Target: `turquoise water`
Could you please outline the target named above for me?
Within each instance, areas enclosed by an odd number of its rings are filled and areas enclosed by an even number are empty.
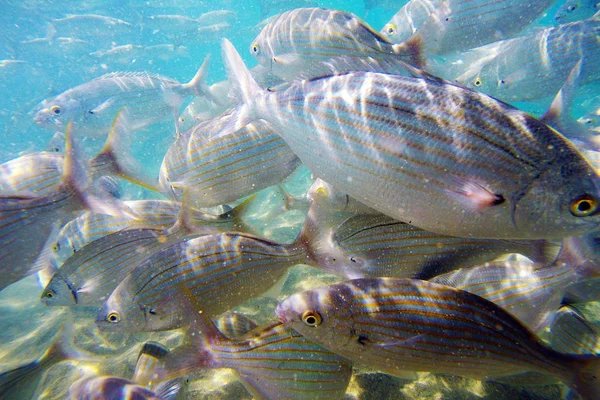
[[[221,38],[227,38],[235,45],[249,68],[258,64],[248,50],[252,41],[261,30],[261,21],[280,12],[299,7],[317,6],[353,12],[379,31],[405,2],[384,1],[369,10],[362,1],[287,1],[269,0],[245,2],[225,1],[102,1],[0,0],[0,107],[0,163],[61,143],[61,139],[53,139],[54,132],[34,124],[34,109],[43,100],[109,72],[146,71],[188,83],[208,54],[212,55],[206,81],[210,85],[226,79],[221,55]],[[33,399],[63,399],[72,383],[85,375],[113,375],[128,379],[132,376],[140,345],[148,340],[156,340],[173,349],[183,342],[182,331],[130,334],[101,332],[94,324],[96,309],[67,309],[45,306],[38,300],[46,278],[36,273],[0,291],[0,373],[11,370],[41,357],[65,323],[72,325],[72,347],[86,356],[82,359],[64,361],[50,368],[34,390]],[[357,366],[345,399],[554,399],[565,398],[567,390],[562,384],[533,385],[484,382],[454,376],[420,373],[401,378],[385,375],[365,366]],[[275,188],[262,191],[253,206],[250,222],[256,232],[278,242],[292,242],[303,225],[306,210],[287,210],[282,196]],[[299,291],[335,282],[342,279],[306,266],[295,266],[278,294],[250,300],[235,309],[261,323],[271,320],[277,300]],[[146,176],[157,177],[165,153],[175,139],[173,120],[167,120],[133,133],[131,153],[133,159],[139,160]],[[231,370],[197,371],[189,376],[188,399],[247,399],[252,398]],[[150,16],[170,14],[196,17],[214,10],[230,10],[235,12],[217,32],[188,34],[150,26]],[[120,19],[130,24],[123,31],[113,32],[90,22],[69,24],[54,21],[70,14],[96,14]],[[128,44],[146,47],[166,44],[176,46],[177,51],[130,57],[99,57],[93,53],[105,52],[115,47]],[[573,120],[598,109],[598,83],[591,83],[579,92],[572,110]],[[310,171],[302,168],[282,184],[293,197],[302,197],[312,183]],[[160,198],[164,196],[121,182],[122,199],[127,200]],[[513,105],[536,116],[543,115],[554,95],[545,98]],[[554,11],[562,2],[556,1],[528,30],[552,27]],[[102,147],[105,138],[85,138],[85,154],[95,155]],[[191,99],[187,99],[181,107],[181,112]],[[590,320],[598,313],[592,308]]]

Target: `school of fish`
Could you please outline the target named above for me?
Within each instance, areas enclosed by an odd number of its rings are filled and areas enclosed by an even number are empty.
[[[541,386],[555,387],[555,398],[600,399],[600,313],[591,312],[600,300],[600,136],[598,128],[600,73],[600,13],[597,1],[424,0],[364,2],[365,11],[385,11],[389,22],[375,27],[350,11],[321,7],[315,2],[261,2],[263,22],[243,33],[245,47],[235,47],[228,35],[239,11],[209,9],[201,15],[186,13],[186,3],[174,0],[181,14],[140,13],[138,23],[94,13],[67,3],[80,13],[49,20],[46,37],[14,42],[20,49],[67,48],[112,40],[109,48],[86,52],[92,63],[146,67],[138,70],[113,71],[53,92],[29,112],[27,121],[48,135],[46,151],[25,151],[0,165],[0,310],[9,310],[2,295],[35,279],[35,295],[20,290],[40,308],[36,320],[57,325],[53,335],[37,327],[28,339],[50,344],[42,355],[28,354],[17,363],[0,347],[0,399],[194,399],[198,398],[315,399],[409,398],[405,389],[425,376],[455,376],[484,382],[482,398],[490,384],[534,392]],[[133,64],[131,60],[172,60],[184,62],[197,71],[188,82],[169,78],[150,62]],[[367,377],[376,373],[400,385],[402,391],[378,398]],[[199,43],[218,43],[221,52],[193,60],[189,50]],[[160,159],[134,153],[134,146],[159,141]],[[227,393],[220,369],[231,369],[239,388]],[[139,29],[163,42],[146,46],[134,40]],[[0,70],[29,64],[25,59],[0,59]],[[223,397],[208,396],[210,376]],[[211,77],[221,66],[227,79],[219,81]],[[450,390],[430,398],[456,399]],[[20,331],[11,325],[6,340]],[[144,139],[148,129],[163,132]],[[150,11],[163,1],[143,4]]]

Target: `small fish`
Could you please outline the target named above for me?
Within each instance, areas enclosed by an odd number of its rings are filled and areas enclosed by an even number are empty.
[[[581,60],[581,74],[578,79],[581,85],[600,79],[600,44],[597,40],[600,30],[600,18],[589,19],[533,32],[527,35],[496,42],[470,50],[460,56],[463,61],[451,75],[444,74],[445,77],[504,101],[519,101],[530,100],[552,96],[559,90],[576,64]]]
[[[86,209],[109,215],[137,217],[119,201],[104,194],[95,194],[90,186],[90,179],[81,160],[80,151],[75,148],[72,138],[72,127],[70,123],[67,128],[63,175],[61,181],[54,190],[44,195],[38,195],[30,193],[3,193],[0,197],[0,263],[2,267],[0,290],[12,283],[45,267],[50,254],[47,246],[51,235],[58,227],[71,219],[74,214]]]
[[[94,23],[103,25],[116,26],[120,25],[127,26],[132,26],[131,24],[125,21],[116,18],[93,14],[70,14],[63,18],[53,19],[52,21],[55,25],[59,25],[62,23],[75,23],[79,24],[88,25]]]
[[[508,260],[490,262],[480,266],[461,269],[434,277],[430,281],[470,292],[491,301],[513,315],[534,332],[539,332],[548,327],[561,303],[566,292],[571,285],[599,278],[600,271],[595,261],[591,261],[582,254],[576,253],[582,251],[579,247],[589,238],[567,238],[564,242],[560,253],[556,261],[552,265],[543,267],[530,261],[517,258],[512,258]]]
[[[566,0],[558,9],[554,15],[554,18],[558,23],[563,24],[586,19],[592,16],[600,10],[600,3],[596,0]]]
[[[192,307],[189,303],[182,307],[190,318],[190,326],[186,329],[190,344],[176,349],[164,357],[164,367],[156,372],[160,379],[169,379],[201,369],[214,368],[230,368],[235,370],[243,384],[255,398],[272,400],[279,399],[343,399],[352,371],[352,363],[328,351],[306,339],[291,328],[276,322],[258,327],[244,336],[237,338],[227,338],[199,308],[195,301]]]
[[[189,191],[197,207],[209,207],[233,202],[270,186],[278,184],[299,166],[300,162],[281,138],[271,130],[267,123],[259,120],[233,132],[222,129],[236,116],[232,115],[224,115],[213,120],[199,123],[174,143],[166,153],[160,170],[159,183],[164,192],[172,195],[175,199],[180,200],[184,192]]]
[[[238,226],[237,213],[241,207],[223,215],[213,217],[205,213],[189,209],[187,205],[183,205],[172,227],[168,229],[161,229],[158,223],[149,219],[148,227],[155,223],[154,229],[135,229],[135,224],[91,242],[81,248],[64,262],[45,288],[41,296],[42,302],[49,306],[100,306],[120,283],[136,268],[144,263],[152,254],[184,240],[188,237],[197,235],[231,230]]]
[[[550,333],[549,338],[552,348],[563,353],[582,354],[600,354],[600,328],[586,319],[582,312],[575,305],[566,305],[559,308],[554,317],[550,326]]]
[[[382,33],[394,43],[409,43],[414,42],[420,53],[427,57],[466,50],[500,40],[510,38],[517,34],[543,13],[554,1],[544,0],[532,2],[523,2],[519,0],[479,0],[475,3],[471,0],[412,0],[399,10],[389,23],[384,26]]]
[[[70,89],[55,97],[44,100],[36,109],[34,120],[39,126],[49,129],[64,127],[67,121],[73,120],[79,131],[87,135],[103,135],[108,129],[118,111],[122,111],[129,123],[131,131],[135,131],[172,117],[175,119],[177,132],[179,132],[177,121],[179,110],[184,100],[193,95],[210,95],[203,80],[206,74],[208,61],[208,56],[190,83],[182,84],[172,79],[144,72],[116,72],[105,75]]]
[[[556,257],[560,248],[545,241],[516,241],[450,237],[425,231],[381,214],[357,215],[350,217],[338,225],[329,225],[328,219],[314,219],[316,234],[306,239],[312,255],[318,263],[330,270],[356,271],[346,277],[391,277],[428,279],[441,273],[490,261],[506,253],[519,253],[539,261],[541,265],[549,265]]]
[[[316,64],[342,56],[351,57],[398,60],[418,64],[418,56],[407,46],[393,44],[376,32],[366,23],[353,14],[341,11],[321,8],[301,8],[285,12],[269,23],[253,41],[250,50],[259,63],[284,80],[291,82],[303,72],[312,68]]]
[[[530,371],[538,372],[555,377],[566,384],[585,399],[596,399],[600,394],[600,384],[597,377],[600,372],[600,357],[563,354],[546,347],[537,337],[510,314],[487,300],[471,293],[446,286],[420,280],[380,278],[376,279],[358,279],[296,294],[285,299],[277,308],[277,314],[285,325],[295,329],[308,339],[347,359],[372,367],[391,375],[397,375],[399,370],[427,371],[468,376],[480,379]]]
[[[174,379],[162,382],[155,385],[153,381],[155,375],[169,351],[163,346],[155,342],[149,342],[144,344],[140,352],[132,380],[109,376],[95,376],[82,378],[72,384],[69,389],[69,398],[73,400],[89,399],[100,400],[124,400],[128,399],[165,400],[174,400],[178,399],[187,392],[187,379]]]
[[[259,88],[231,43],[224,38],[224,57],[235,95],[242,103],[236,111],[238,118],[233,129],[263,118],[313,173],[368,206],[391,217],[429,231],[451,236],[511,239],[543,239],[584,234],[597,228],[600,212],[600,176],[575,147],[560,134],[542,122],[519,110],[483,94],[430,77],[422,78],[367,72],[355,72],[295,82],[283,91],[268,92]]]

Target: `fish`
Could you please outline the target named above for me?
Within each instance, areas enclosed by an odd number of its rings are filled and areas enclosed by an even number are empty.
[[[0,191],[7,193],[34,193],[38,195],[44,195],[52,192],[60,183],[64,170],[64,156],[61,151],[43,151],[27,154],[6,162],[0,165]],[[123,113],[119,112],[113,122],[102,150],[88,162],[90,179],[95,182],[108,175],[117,176],[156,192],[155,183],[143,176],[136,162],[131,158],[127,136],[129,132]],[[103,178],[105,182],[99,184],[113,188],[116,183],[108,182]],[[66,142],[63,135],[58,135],[57,140],[62,137],[62,143]]]
[[[548,266],[542,266],[531,261],[518,258],[511,258],[507,260],[489,262],[478,266],[460,269],[433,277],[430,281],[470,292],[491,301],[513,315],[532,331],[539,333],[549,326],[570,286],[598,278],[600,271],[596,262],[583,254],[578,254],[588,238],[569,238],[564,240],[561,251],[556,261]]]
[[[107,50],[97,50],[88,54],[107,63],[118,63],[124,65],[128,65],[134,63],[155,61],[159,60],[166,61],[177,59],[189,58],[189,49],[184,45],[177,46],[173,44],[162,44],[150,46],[146,46],[130,44],[115,46]]]
[[[544,12],[554,1],[544,0],[524,3],[518,0],[479,0],[475,2],[468,0],[412,0],[399,10],[383,28],[381,33],[394,43],[408,43],[413,42],[423,57],[428,57],[466,50],[500,40],[510,38],[519,33]]]
[[[544,241],[517,241],[450,237],[429,232],[380,214],[351,216],[338,225],[329,226],[327,219],[315,218],[314,223],[318,232],[306,241],[316,262],[330,270],[350,270],[356,272],[346,277],[388,277],[428,279],[447,271],[468,267],[490,261],[506,253],[519,253],[538,261],[541,266],[550,264],[556,257],[560,247]]]
[[[132,380],[111,376],[90,376],[84,377],[72,383],[68,392],[69,398],[74,400],[87,399],[105,400],[124,399],[172,400],[184,398],[187,391],[188,383],[185,379],[174,379],[154,384],[153,379],[155,373],[159,368],[165,356],[169,353],[169,349],[156,342],[147,342],[143,346],[139,354]]]
[[[177,134],[179,131],[177,122],[180,107],[185,99],[194,95],[210,95],[203,80],[207,72],[208,56],[190,82],[182,84],[172,79],[145,72],[116,72],[107,74],[67,90],[57,96],[44,100],[35,110],[34,122],[42,128],[53,129],[64,127],[67,121],[72,120],[82,134],[99,137],[106,133],[118,110],[122,112],[127,120],[131,131],[139,130],[173,116],[175,121]]]
[[[170,246],[199,235],[231,230],[238,226],[237,213],[244,205],[231,212],[218,216],[211,216],[205,213],[190,209],[188,204],[184,204],[172,225],[167,229],[161,229],[157,221],[150,221],[156,224],[153,229],[144,228],[136,229],[135,225],[127,227],[93,241],[85,245],[66,260],[62,266],[56,271],[42,293],[41,300],[46,306],[100,306],[120,283],[136,268],[145,263],[150,256]]]
[[[479,379],[531,371],[545,374],[559,379],[585,399],[598,398],[600,386],[596,378],[600,367],[599,356],[563,354],[555,351],[545,345],[529,330],[510,314],[490,301],[468,292],[430,282],[419,280],[388,278],[368,278],[353,280],[291,295],[277,306],[276,313],[284,324],[294,329],[310,340],[349,360],[361,363],[391,375],[397,375],[399,370],[429,371],[473,377]]]
[[[295,82],[287,90],[272,92],[260,90],[232,44],[224,38],[223,52],[234,93],[240,103],[233,129],[258,119],[266,120],[311,172],[366,205],[393,218],[429,231],[450,236],[507,239],[550,239],[584,234],[597,228],[599,219],[600,176],[575,147],[558,132],[530,115],[488,96],[439,79],[411,77],[368,72],[354,72]]]
[[[342,56],[346,57],[399,60],[414,64],[419,64],[419,58],[409,46],[395,45],[375,31],[365,22],[353,14],[343,11],[320,8],[300,8],[285,12],[267,24],[251,44],[250,51],[259,63],[284,80],[291,82],[304,71],[313,68],[316,64]],[[312,75],[318,75],[317,71]]]
[[[183,323],[180,305],[173,298],[181,283],[196,297],[209,317],[214,317],[253,297],[260,295],[285,278],[290,267],[305,262],[307,254],[303,246],[281,244],[238,232],[228,232],[194,238],[166,248],[152,255],[134,269],[116,288],[96,315],[96,326],[105,331],[137,332],[169,330],[181,327]]]
[[[197,207],[209,207],[233,202],[270,186],[278,184],[299,166],[300,162],[280,137],[274,133],[267,123],[259,121],[249,124],[234,132],[223,131],[223,127],[235,116],[232,114],[197,124],[177,140],[167,151],[160,169],[159,184],[163,191],[180,201],[185,191],[189,191]]]
[[[240,337],[244,335],[258,327],[258,325],[255,321],[244,315],[236,312],[227,312],[222,315],[215,321],[215,325],[219,332],[220,332],[227,338],[232,339]]]
[[[586,19],[592,16],[600,10],[600,3],[596,0],[566,0],[556,11],[554,15],[554,20],[561,24],[573,22]]]
[[[256,328],[244,336],[232,339],[228,338],[219,331],[207,315],[198,308],[199,304],[196,300],[182,306],[189,318],[189,325],[185,328],[188,344],[175,349],[164,357],[162,366],[157,369],[158,379],[168,379],[193,372],[200,369],[219,368],[230,368],[235,370],[242,383],[255,398],[266,399],[343,399],[352,373],[352,365],[349,361],[330,352],[306,339],[294,330],[278,322],[271,322]]]
[[[0,290],[22,278],[37,272],[46,266],[50,254],[48,244],[57,228],[71,219],[73,215],[86,209],[99,213],[136,218],[135,214],[119,201],[103,193],[96,194],[90,186],[89,177],[81,160],[81,153],[72,139],[72,126],[70,123],[67,127],[63,175],[59,184],[52,192],[42,195],[21,192],[9,193],[3,192],[0,196],[0,261],[2,268],[0,283]]]
[[[511,102],[540,99],[554,95],[562,86],[574,66],[581,60],[581,74],[578,79],[581,86],[599,79],[598,68],[600,64],[600,45],[597,40],[600,30],[600,18],[597,17],[532,32],[527,35],[496,42],[470,50],[460,55],[461,63],[456,65],[456,71],[446,78],[504,101]]]
[[[554,349],[563,353],[582,354],[596,354],[600,353],[600,331],[599,327],[588,320],[578,308],[576,305],[564,305],[557,310],[550,326],[549,342]]]

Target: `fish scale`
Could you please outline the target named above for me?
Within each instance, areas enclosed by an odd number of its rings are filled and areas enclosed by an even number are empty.
[[[597,204],[600,197],[600,177],[578,150],[559,133],[533,117],[491,97],[439,80],[364,72],[355,72],[295,82],[289,89],[277,92],[265,92],[258,87],[232,45],[224,41],[224,56],[236,94],[243,103],[238,109],[238,125],[260,118],[266,120],[313,173],[366,205],[394,218],[433,232],[447,235],[486,238],[534,239],[560,237],[592,230],[598,222]],[[589,217],[576,216],[568,208],[578,203],[580,196],[591,196]]]

